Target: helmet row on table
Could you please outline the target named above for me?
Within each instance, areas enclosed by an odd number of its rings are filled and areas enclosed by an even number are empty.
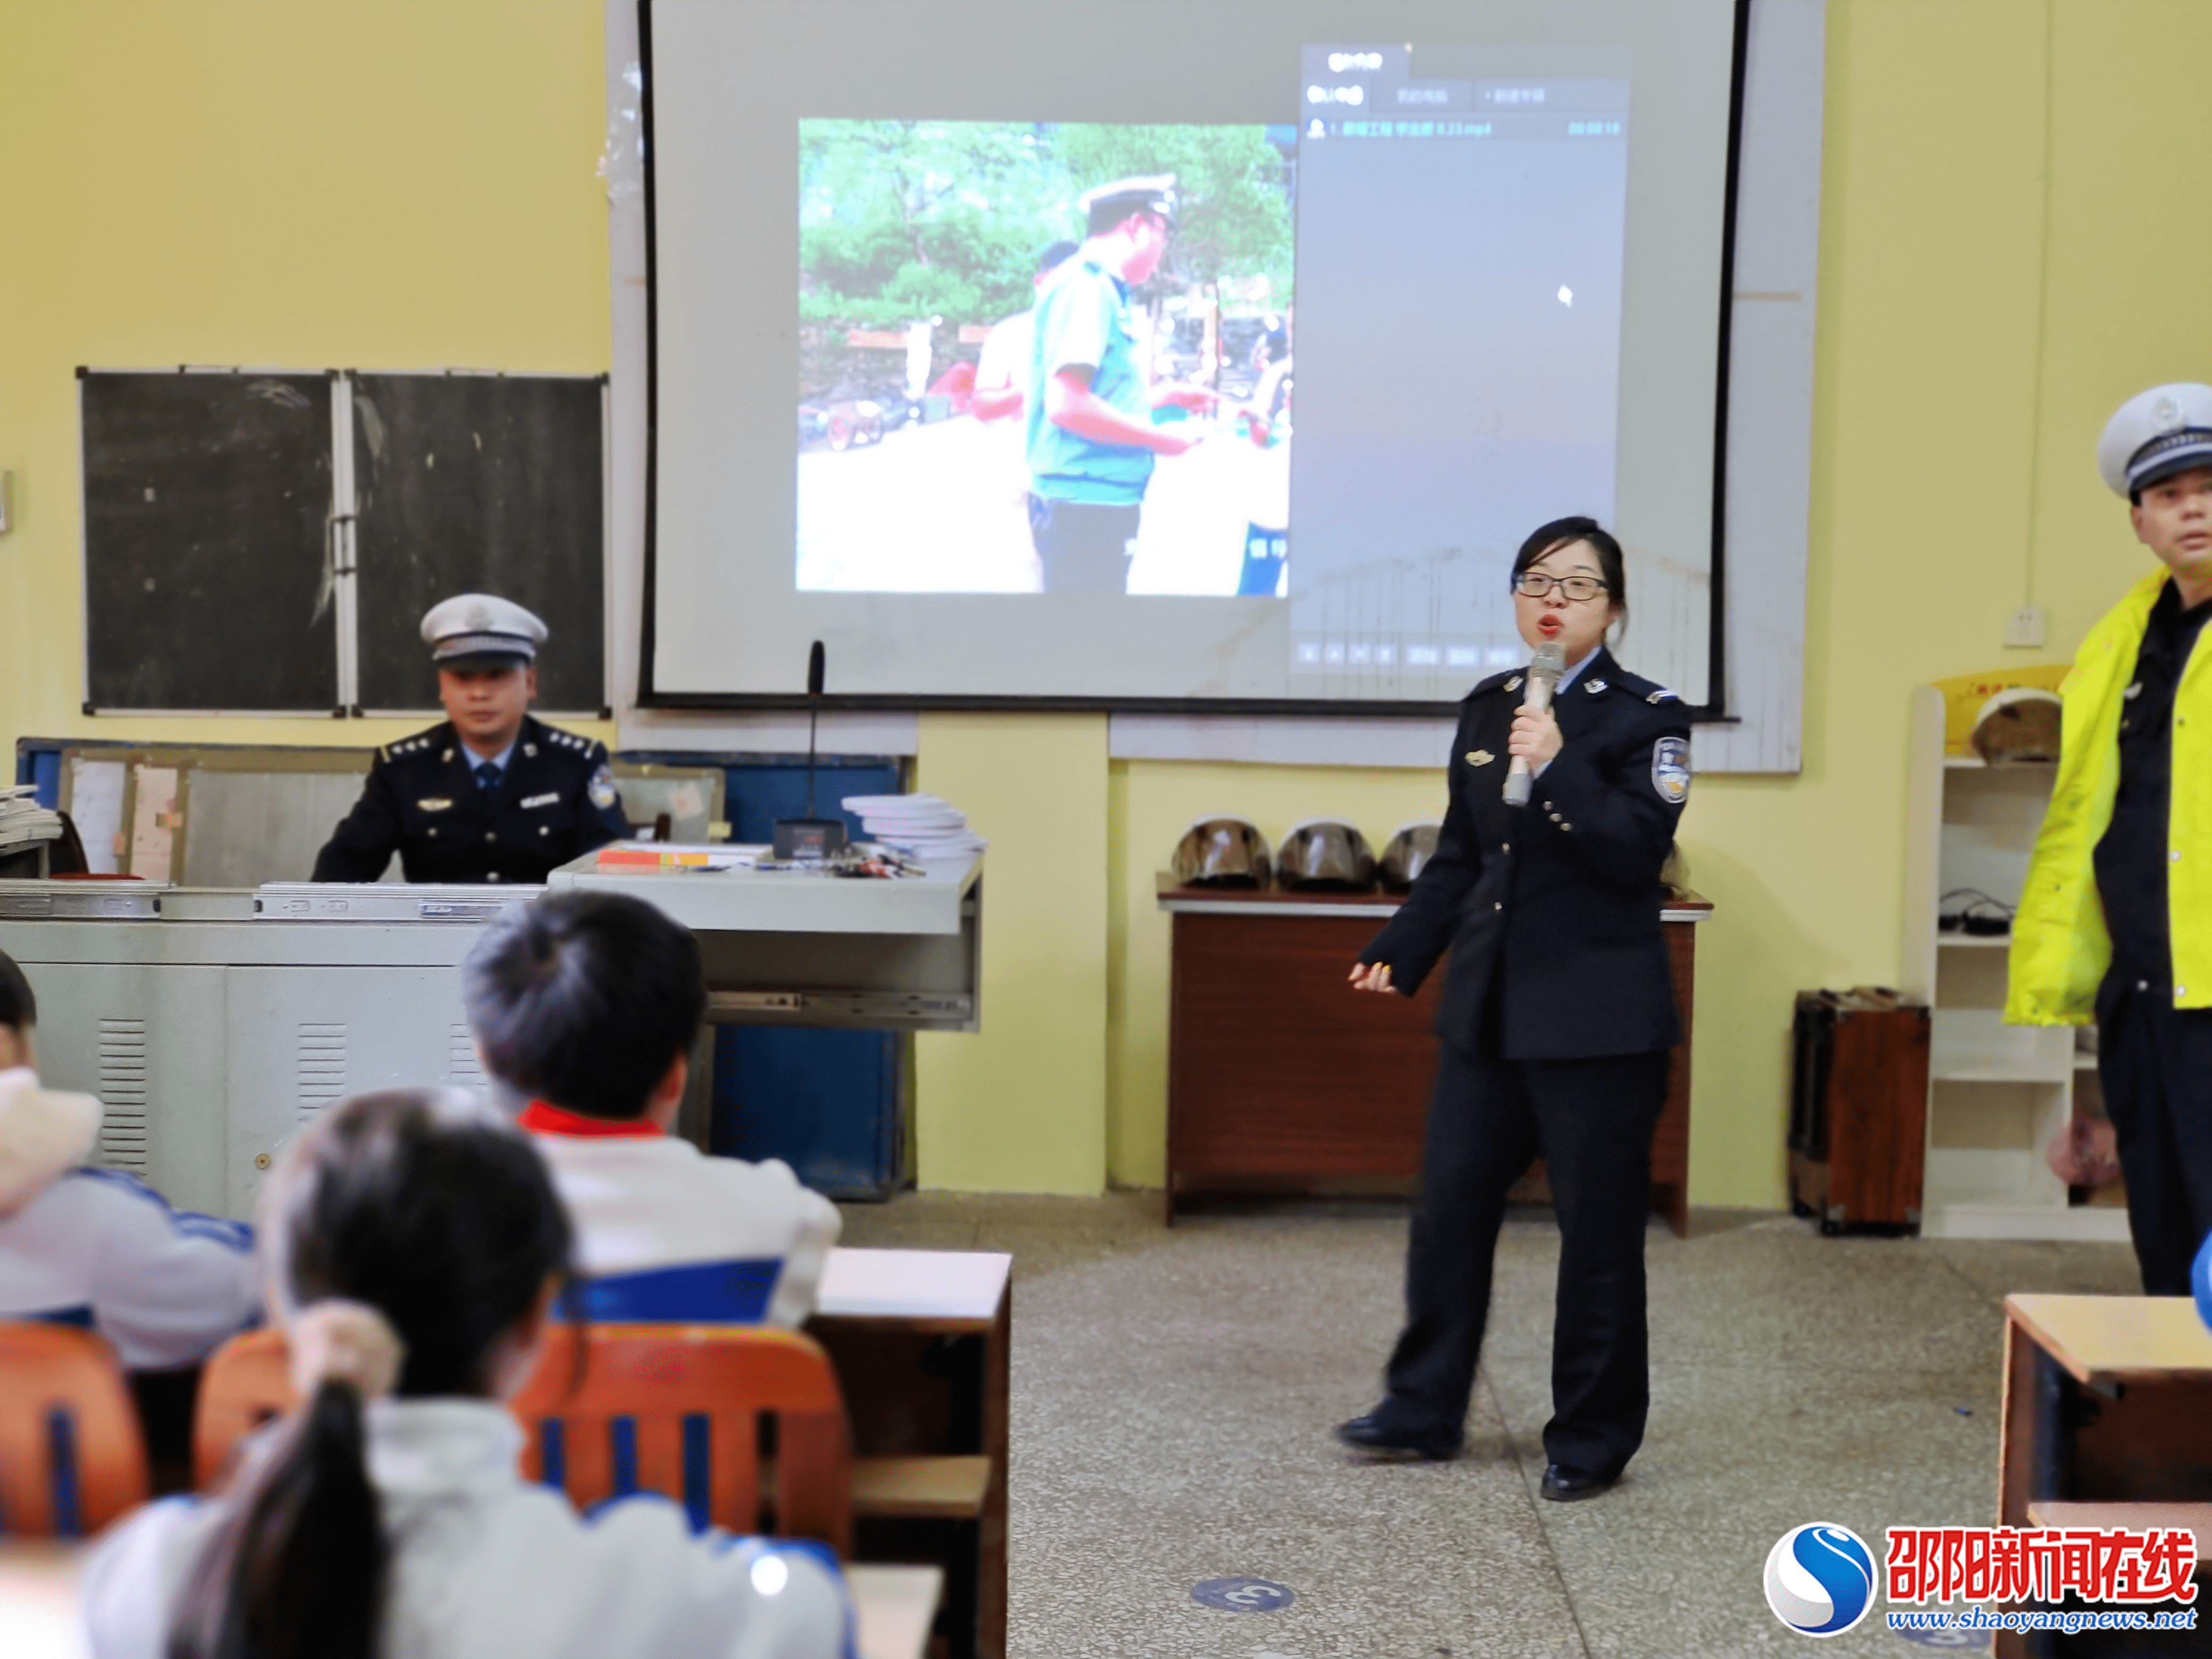
[[[1260,888],[1273,885],[1297,890],[1354,892],[1372,890],[1378,883],[1388,891],[1401,892],[1409,889],[1436,848],[1440,819],[1413,820],[1400,827],[1390,838],[1379,860],[1360,830],[1346,820],[1326,817],[1307,818],[1292,826],[1275,849],[1252,820],[1226,813],[1205,815],[1192,823],[1178,840],[1170,868],[1177,883],[1188,886]]]

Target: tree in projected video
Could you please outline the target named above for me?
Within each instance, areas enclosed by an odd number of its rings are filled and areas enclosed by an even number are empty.
[[[1265,280],[1272,304],[1288,303],[1291,274],[1291,169],[1263,127],[901,121],[806,120],[800,131],[800,305],[803,386],[810,394],[899,379],[904,364],[885,349],[889,334],[931,325],[932,374],[975,352],[973,335],[1031,303],[1038,252],[1057,240],[1082,240],[1085,232],[1075,199],[1087,187],[1127,175],[1175,173],[1182,201],[1176,239],[1152,286],[1158,293]]]

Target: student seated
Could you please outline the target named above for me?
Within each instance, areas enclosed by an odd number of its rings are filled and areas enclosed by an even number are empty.
[[[690,932],[635,897],[569,891],[509,910],[471,952],[464,969],[466,1009],[486,1070],[518,1098],[520,1123],[535,1136],[576,1227],[586,1316],[592,1321],[800,1324],[811,1312],[824,1260],[842,1226],[836,1206],[800,1184],[787,1164],[706,1156],[671,1133],[688,1080],[690,1054],[703,1019],[706,995],[697,945]]]
[[[19,965],[0,951],[0,1318],[51,1321],[88,1326],[112,1343],[126,1370],[151,1371],[192,1365],[249,1322],[259,1301],[250,1229],[234,1221],[173,1211],[159,1194],[130,1174],[82,1167],[96,1140],[102,1108],[94,1097],[42,1090],[34,1066],[35,997]]]
[[[848,1652],[848,1607],[839,1576],[818,1546],[692,1535],[681,1505],[652,1492],[611,1500],[582,1518],[559,1492],[525,1480],[516,1468],[525,1432],[503,1404],[535,1369],[554,1300],[571,1272],[569,1223],[531,1142],[488,1104],[456,1091],[420,1090],[368,1094],[343,1102],[292,1143],[264,1196],[259,1234],[274,1316],[285,1325],[301,1408],[247,1444],[236,1482],[220,1498],[162,1499],[119,1524],[94,1551],[82,1583],[86,1617],[95,1659],[598,1659],[611,1653],[723,1659],[836,1659]]]

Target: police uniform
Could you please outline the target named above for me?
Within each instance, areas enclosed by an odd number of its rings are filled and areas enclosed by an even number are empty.
[[[2125,1179],[2131,1234],[2147,1295],[2189,1295],[2191,1262],[2212,1225],[2212,656],[2203,646],[2212,600],[2185,609],[2172,576],[2162,571],[2140,583],[2085,639],[2064,687],[2060,767],[2014,922],[2007,1018],[2022,1024],[2097,1023],[2100,1079]],[[2212,386],[2184,384],[2154,387],[2122,405],[2100,441],[2100,473],[2115,493],[2136,501],[2144,488],[2183,470],[2212,469]]]
[[[1662,922],[1660,878],[1690,782],[1687,712],[1671,691],[1624,672],[1601,647],[1561,685],[1553,706],[1564,743],[1521,808],[1503,801],[1510,726],[1523,699],[1524,670],[1487,678],[1464,700],[1449,771],[1449,806],[1434,854],[1362,962],[1390,964],[1395,989],[1412,996],[1448,949],[1451,960],[1437,1025],[1442,1045],[1424,1152],[1422,1203],[1413,1226],[1407,1263],[1407,1322],[1388,1364],[1389,1399],[1376,1414],[1401,1441],[1447,1452],[1461,1440],[1490,1300],[1492,1255],[1508,1190],[1537,1156],[1545,1158],[1563,1238],[1553,1360],[1554,1413],[1543,1435],[1548,1462],[1570,1475],[1610,1481],[1640,1445],[1648,1401],[1643,1240],[1649,1205],[1650,1141],[1667,1092],[1670,1050],[1680,1036]]]
[[[318,855],[312,878],[316,882],[363,883],[378,881],[397,850],[406,882],[437,884],[543,883],[552,868],[629,834],[604,744],[526,716],[503,767],[486,775],[487,759],[469,748],[450,720],[386,746],[376,753],[361,799]],[[432,609],[422,629],[442,665],[532,659],[546,635],[544,623],[520,606],[487,596],[463,595]]]
[[[1088,368],[1090,392],[1137,422],[1152,421],[1152,390],[1137,351],[1127,282],[1086,255],[1067,259],[1044,289],[1035,307],[1025,389],[1025,443],[1032,483],[1029,504],[1033,545],[1042,563],[1047,592],[1122,592],[1157,453],[1143,446],[1103,443],[1057,425],[1046,415],[1045,384],[1064,368]],[[1172,217],[1175,204],[1173,176],[1120,180],[1085,193],[1078,202],[1085,213],[1102,202]]]

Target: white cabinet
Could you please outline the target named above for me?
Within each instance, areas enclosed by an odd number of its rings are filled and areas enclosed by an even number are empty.
[[[2049,801],[2055,766],[1994,767],[1944,753],[1944,701],[1939,690],[1923,686],[1913,693],[1902,988],[1928,1001],[1933,1012],[1923,1237],[2127,1241],[2126,1210],[2111,1201],[2075,1204],[2045,1162],[2045,1149],[2073,1115],[2076,1088],[2094,1088],[2094,1060],[2078,1052],[2073,1029],[2008,1026],[2003,1022],[2009,939],[1942,932],[1936,923],[1943,894],[1974,888],[2009,906],[2019,900],[2033,844]]]

